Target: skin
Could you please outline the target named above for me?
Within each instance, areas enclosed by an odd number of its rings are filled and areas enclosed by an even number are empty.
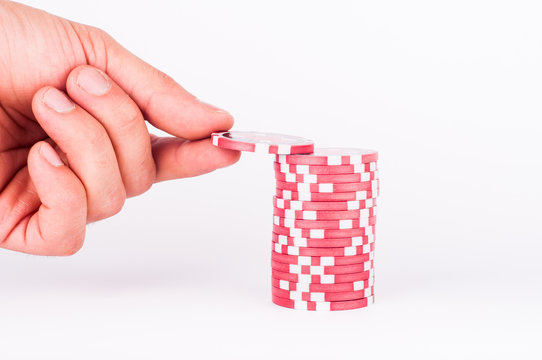
[[[234,163],[239,159],[239,152],[214,147],[208,138],[211,132],[227,130],[233,126],[233,117],[224,111],[200,101],[169,77],[136,57],[121,46],[102,30],[72,22],[33,8],[7,1],[0,0],[0,122],[0,247],[26,253],[42,255],[72,255],[80,249],[84,241],[86,224],[110,217],[120,211],[126,198],[144,193],[156,182],[200,175]],[[147,131],[145,121],[173,136],[159,139]]]

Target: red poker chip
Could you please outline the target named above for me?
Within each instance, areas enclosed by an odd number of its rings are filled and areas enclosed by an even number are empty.
[[[358,264],[373,260],[374,256],[372,252],[366,254],[350,256],[340,256],[336,257],[330,256],[324,257],[287,255],[272,251],[271,260],[279,263],[288,264],[308,265],[313,266],[336,266]]]
[[[372,243],[374,243],[375,238],[374,234],[370,234],[363,236],[345,238],[323,239],[319,239],[296,237],[281,235],[272,232],[272,242],[282,245],[297,247],[329,248],[349,247],[360,246]]]
[[[301,292],[284,290],[276,287],[272,287],[272,295],[286,299],[317,302],[327,302],[346,301],[366,298],[374,295],[374,287],[370,287],[356,291],[344,292]]]
[[[332,284],[339,283],[346,283],[363,280],[367,280],[375,274],[373,269],[367,271],[349,274],[331,275],[320,275],[298,274],[291,273],[278,271],[279,270],[272,269],[272,277],[277,279],[291,281],[291,282],[308,283]]]
[[[213,145],[223,148],[234,150],[262,153],[277,154],[297,154],[312,153],[314,149],[314,141],[300,137],[281,134],[256,132],[234,131],[228,131],[226,132],[213,133],[211,136]]]
[[[316,175],[323,174],[349,174],[369,172],[377,170],[377,167],[375,162],[363,164],[345,165],[332,165],[328,166],[314,165],[294,165],[275,162],[274,167],[275,171],[284,173],[305,174],[312,174]]]
[[[331,302],[309,302],[297,300],[292,300],[283,298],[273,295],[272,298],[273,303],[280,306],[293,309],[315,311],[334,311],[351,310],[364,308],[374,303],[374,298],[373,296],[361,299],[355,300]]]
[[[363,182],[335,184],[331,183],[294,183],[290,182],[276,181],[276,188],[279,189],[300,192],[323,193],[342,193],[346,192],[369,191],[377,191],[379,184],[379,180],[376,180]]]
[[[317,265],[319,266],[309,265],[288,264],[277,262],[272,260],[271,263],[273,270],[295,274],[320,275],[337,275],[350,274],[368,271],[374,268],[374,264],[372,260],[363,263],[346,265],[339,265],[327,266]]]
[[[338,211],[357,210],[376,206],[377,200],[376,198],[371,198],[363,200],[343,201],[323,201],[321,202],[309,201],[287,200],[273,196],[273,203],[275,207],[285,209],[309,211]]]
[[[335,202],[340,201],[349,201],[364,200],[375,197],[378,193],[378,188],[377,191],[364,191],[348,192],[328,193],[306,192],[299,192],[287,190],[280,189],[276,188],[276,197],[286,200],[307,201],[313,201],[320,202],[331,201]]]
[[[352,292],[357,291],[371,287],[374,285],[374,277],[368,278],[370,279],[346,283],[332,284],[323,284],[303,283],[293,282],[272,278],[272,286],[278,288],[285,290],[291,291],[304,292],[322,292],[326,293],[333,292]]]
[[[297,228],[286,227],[277,225],[273,225],[273,232],[280,235],[284,235],[292,237],[313,238],[322,239],[345,238],[351,237],[366,236],[370,234],[375,234],[375,230],[374,226],[363,227],[352,229],[319,229]]]
[[[311,229],[349,229],[364,228],[370,226],[374,226],[376,223],[376,216],[355,219],[335,220],[308,220],[292,219],[275,216],[274,215],[273,220],[274,225],[290,228]]]
[[[300,256],[312,256],[327,257],[331,256],[336,257],[362,255],[374,252],[375,244],[373,243],[365,245],[359,246],[332,248],[323,248],[301,247],[288,246],[275,243],[272,243],[272,251],[282,254]]]
[[[313,153],[304,155],[276,155],[276,161],[281,163],[305,165],[342,165],[357,164],[375,162],[378,160],[378,153],[373,150],[354,148],[316,148]]]
[[[376,207],[356,210],[334,211],[327,211],[323,210],[317,211],[291,210],[274,207],[273,215],[284,218],[293,219],[306,220],[327,221],[331,220],[335,221],[342,220],[351,220],[376,216]]]
[[[321,174],[317,175],[311,174],[298,174],[275,171],[275,176],[276,180],[285,182],[314,184],[325,183],[339,184],[346,183],[356,183],[369,181],[378,179],[378,170],[375,171],[359,173],[330,175],[331,174]]]

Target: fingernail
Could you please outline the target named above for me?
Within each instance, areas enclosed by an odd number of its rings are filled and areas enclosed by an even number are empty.
[[[214,111],[215,112],[221,114],[226,114],[231,116],[232,115],[228,112],[211,104],[207,103],[203,101],[199,101],[203,104]]]
[[[103,72],[97,69],[84,67],[78,74],[76,82],[79,87],[90,94],[98,96],[103,95],[107,93],[111,87],[110,83]]]
[[[62,92],[55,88],[50,88],[43,94],[42,100],[47,106],[57,112],[62,113],[67,113],[75,109],[75,104]]]
[[[41,156],[49,163],[54,166],[57,167],[64,165],[64,164],[57,153],[50,145],[46,144],[42,144],[39,151]]]

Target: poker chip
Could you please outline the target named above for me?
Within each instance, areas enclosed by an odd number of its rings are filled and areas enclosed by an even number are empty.
[[[350,148],[316,148],[313,153],[301,156],[291,155],[276,155],[276,161],[280,163],[303,165],[345,165],[367,163],[376,162],[378,159],[378,153],[375,151],[366,149]]]
[[[305,220],[285,218],[277,216],[273,216],[273,223],[275,225],[291,228],[312,229],[310,230],[321,229],[325,230],[328,229],[350,229],[363,228],[375,225],[376,223],[376,217],[374,216],[354,219],[336,220]]]
[[[293,282],[308,283],[313,283],[330,284],[350,282],[358,281],[362,280],[366,280],[374,275],[374,270],[372,269],[362,272],[353,273],[345,274],[325,274],[321,275],[317,274],[299,274],[287,272],[283,272],[273,269],[272,270],[272,277],[279,279]]]
[[[349,165],[333,165],[329,166],[317,165],[297,165],[274,162],[274,170],[283,173],[306,174],[311,174],[315,175],[326,174],[330,175],[335,174],[349,174],[371,172],[377,170],[376,163],[357,164]]]
[[[290,246],[272,243],[272,251],[282,254],[290,255],[303,256],[332,257],[353,256],[367,254],[373,252],[375,247],[373,243],[365,245],[348,247],[328,248],[322,248],[300,247]]]
[[[378,192],[368,191],[343,192],[331,193],[303,192],[299,192],[281,189],[277,188],[276,193],[277,198],[281,198],[285,200],[310,201],[322,202],[329,201],[346,201],[365,200],[373,197],[378,194]]]
[[[275,216],[291,219],[310,220],[322,221],[323,220],[352,220],[376,216],[376,207],[354,210],[335,211],[317,210],[308,211],[306,210],[297,210],[285,209],[274,207],[273,214]]]
[[[339,292],[354,292],[374,286],[374,277],[368,278],[370,279],[351,282],[335,284],[325,284],[303,283],[293,282],[272,278],[272,286],[278,288],[289,291],[306,292],[318,292],[322,293]]]
[[[256,132],[233,131],[214,133],[211,135],[213,145],[227,149],[252,152],[274,154],[301,154],[312,153],[314,149],[314,141],[300,137],[281,134]]]
[[[321,275],[334,275],[349,274],[367,271],[373,269],[373,260],[357,264],[324,266],[325,265],[310,265],[288,264],[278,262],[271,260],[272,269],[274,270],[296,274]]]
[[[288,200],[275,197],[274,195],[273,200],[274,207],[284,209],[307,211],[338,211],[357,210],[377,206],[376,198],[371,198],[363,200],[343,201],[324,201],[320,202],[312,201],[308,201]]]
[[[323,193],[341,193],[346,192],[369,191],[376,192],[379,186],[378,180],[372,180],[374,181],[369,181],[353,183],[341,183],[337,184],[331,183],[299,183],[276,181],[276,188],[279,189],[300,192]]]
[[[314,148],[314,142],[300,137],[270,133],[230,131],[212,134],[212,143],[216,146],[233,150],[275,154],[274,171],[276,182],[273,200],[273,225],[271,237],[271,301],[279,306],[296,309],[333,311],[363,308],[374,302],[375,254],[375,230],[377,211],[377,198],[379,191],[378,152],[371,150],[347,148]]]
[[[299,174],[275,171],[275,176],[276,180],[280,181],[296,183],[309,183],[313,184],[326,183],[340,184],[345,183],[349,183],[364,182],[378,179],[378,170],[366,172],[347,174]]]
[[[297,237],[293,237],[272,233],[272,242],[284,245],[298,247],[332,248],[339,247],[351,247],[369,244],[374,242],[375,238],[374,234],[370,234],[366,236],[361,236],[346,238],[324,239],[318,239]]]
[[[371,252],[365,254],[350,256],[323,256],[319,257],[313,256],[303,256],[287,255],[279,253],[273,251],[271,254],[271,260],[279,263],[316,266],[328,266],[360,264],[374,259],[374,254]]]
[[[321,311],[329,311],[350,310],[364,308],[374,303],[374,298],[373,296],[361,299],[355,300],[331,302],[310,302],[298,300],[292,300],[279,297],[275,295],[272,295],[272,302],[280,306],[298,310]]]
[[[374,226],[363,227],[352,229],[317,229],[299,228],[279,226],[274,224],[273,227],[273,232],[277,234],[293,237],[324,239],[344,238],[353,237],[366,236],[370,234],[375,234],[375,230]]]
[[[286,299],[316,302],[330,302],[345,301],[361,299],[372,296],[374,293],[374,287],[370,287],[356,291],[342,292],[305,292],[284,290],[276,287],[272,287],[272,295]]]

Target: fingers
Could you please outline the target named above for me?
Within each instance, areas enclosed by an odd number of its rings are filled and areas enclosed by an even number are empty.
[[[71,72],[67,81],[67,92],[74,101],[100,122],[107,132],[115,151],[118,164],[127,196],[134,196],[145,192],[153,183],[156,175],[154,161],[152,156],[150,139],[144,119],[137,105],[122,89],[105,74],[99,70],[90,66],[80,66]]]
[[[100,123],[79,106],[74,104],[63,92],[51,87],[46,87],[39,90],[34,96],[32,106],[35,117],[47,134],[51,137],[66,156],[70,167],[83,184],[87,195],[87,203],[88,221],[92,222],[109,217],[117,213],[122,208],[126,195],[113,147],[106,131]]]
[[[142,110],[146,118],[155,126],[173,135],[187,139],[199,139],[207,137],[214,131],[220,131],[229,130],[233,125],[233,117],[227,112],[200,101],[184,89],[171,78],[151,66],[129,52],[104,33],[102,34],[107,51],[107,62],[106,71],[108,75],[124,89]]]
[[[85,189],[77,177],[61,160],[51,145],[45,142],[39,142],[31,148],[28,159],[28,169],[34,187],[41,201],[41,205],[37,212],[33,211],[31,215],[22,216],[15,225],[1,246],[9,249],[39,255],[71,255],[81,248],[84,241],[87,211]]]
[[[175,138],[161,138],[153,137],[153,153],[156,163],[157,172],[156,181],[161,181],[180,178],[191,177],[204,174],[223,167],[228,166],[238,161],[240,157],[240,152],[236,151],[219,148],[211,144],[211,139],[207,139],[195,141],[188,141]]]

